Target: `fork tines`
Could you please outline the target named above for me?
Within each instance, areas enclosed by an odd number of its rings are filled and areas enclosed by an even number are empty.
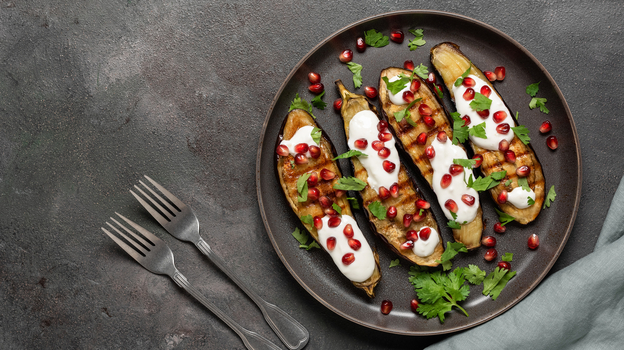
[[[130,237],[109,222],[105,223],[123,239],[121,239],[103,227],[101,229],[123,249],[137,261],[145,257],[147,252],[151,251],[151,247],[155,247],[155,243],[159,241],[159,238],[154,235],[137,224],[128,219],[119,213],[115,212],[118,216],[131,226],[138,231],[141,235],[137,234],[112,217],[109,219],[124,231],[130,235]]]
[[[146,185],[143,181],[139,180],[139,183],[153,195],[151,196],[146,193],[139,187],[135,185],[136,190],[142,194],[146,198],[150,201],[152,205],[149,205],[146,201],[131,190],[130,191],[132,194],[151,215],[163,226],[172,220],[172,218],[177,216],[186,205],[171,193],[159,184],[146,175],[144,175],[146,179],[164,195],[169,201],[165,200],[156,192],[151,188]],[[158,200],[153,199],[153,197],[157,198]],[[162,205],[166,206],[165,210]]]

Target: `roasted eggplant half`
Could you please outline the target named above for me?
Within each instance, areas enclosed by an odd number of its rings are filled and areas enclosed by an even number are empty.
[[[379,96],[382,107],[383,115],[403,149],[410,157],[422,175],[428,182],[436,194],[439,203],[449,221],[454,221],[453,235],[455,240],[464,244],[469,250],[481,246],[481,237],[483,229],[482,214],[478,193],[473,189],[467,187],[464,181],[472,172],[472,168],[453,163],[455,159],[468,159],[466,152],[461,142],[453,145],[453,131],[446,111],[424,81],[408,70],[391,67],[381,71],[379,85]]]
[[[481,170],[486,177],[504,171],[506,175],[497,186],[490,189],[491,195],[502,211],[512,216],[519,223],[526,224],[534,220],[541,210],[544,199],[545,181],[541,165],[525,136],[528,131],[522,126],[517,126],[510,110],[489,80],[485,76],[460,50],[458,45],[446,41],[431,48],[431,62],[442,78],[454,101],[458,113],[468,116],[474,125],[485,122],[485,137],[470,135],[470,143],[476,155],[483,156]],[[522,142],[520,135],[527,144]]]
[[[341,112],[350,149],[361,154],[350,157],[355,176],[363,186],[359,191],[369,221],[374,232],[399,256],[421,266],[437,266],[444,249],[442,238],[432,211],[427,207],[417,208],[418,203],[428,203],[422,199],[416,186],[401,163],[394,142],[394,138],[387,128],[387,123],[380,121],[375,107],[369,103],[366,97],[349,92],[339,79],[336,84],[343,101]]]
[[[287,115],[279,135],[276,148],[277,158],[277,172],[282,189],[292,209],[312,236],[330,255],[340,271],[358,288],[364,290],[369,297],[374,297],[374,289],[381,277],[378,255],[369,245],[354,219],[345,191],[333,189],[342,175],[336,162],[332,160],[335,156],[334,148],[330,140],[318,126],[310,114],[302,109],[294,109]]]

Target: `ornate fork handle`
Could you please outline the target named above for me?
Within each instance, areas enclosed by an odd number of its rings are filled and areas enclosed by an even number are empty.
[[[300,349],[306,344],[309,336],[308,331],[298,322],[284,311],[275,305],[268,302],[263,299],[251,289],[228,268],[222,258],[214,252],[204,240],[200,238],[196,245],[198,249],[214,263],[254,301],[261,311],[265,319],[269,325],[283,342],[291,349]]]

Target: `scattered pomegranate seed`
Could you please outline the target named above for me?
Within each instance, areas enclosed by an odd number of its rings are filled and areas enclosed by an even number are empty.
[[[425,148],[425,153],[428,159],[433,159],[435,156],[435,148],[434,150],[433,146],[429,146]]]
[[[416,242],[418,239],[418,232],[414,230],[410,230],[406,232],[406,239],[409,241]]]
[[[347,224],[343,229],[343,233],[347,238],[351,238],[354,236],[354,232],[353,228],[351,224]]]
[[[399,187],[397,183],[395,183],[390,186],[390,191],[391,195],[393,198],[397,198],[399,194]]]
[[[395,170],[396,166],[393,162],[386,160],[384,160],[382,164],[383,168],[386,172],[391,173]]]
[[[335,227],[339,226],[341,222],[341,218],[339,217],[330,217],[328,220],[328,226],[332,228]]]
[[[321,178],[324,180],[328,181],[334,179],[336,175],[335,173],[325,168],[323,168],[320,173]]]
[[[380,120],[377,125],[377,127],[378,131],[383,132],[387,130],[388,126],[388,122],[387,122],[384,120]]]
[[[506,119],[507,117],[507,113],[504,111],[498,111],[493,114],[493,119],[495,123],[500,123]]]
[[[320,230],[323,226],[322,218],[319,216],[315,216],[313,219],[314,227],[318,230]]]
[[[320,74],[314,72],[310,72],[308,75],[309,82],[312,84],[320,83],[321,82],[321,78]]]
[[[486,247],[490,248],[495,246],[497,242],[496,243],[496,238],[492,236],[483,236],[482,239],[481,244]]]
[[[424,132],[423,132],[419,134],[417,138],[417,143],[420,145],[425,145],[427,140],[427,134]]]
[[[295,159],[295,163],[299,165],[301,164],[305,164],[308,162],[308,158],[303,154],[296,154]]]
[[[498,263],[498,267],[501,269],[503,269],[510,270],[511,268],[510,262],[502,261]]]
[[[498,125],[497,125],[496,129],[499,134],[506,134],[509,132],[510,128],[509,124],[507,123],[503,123]]]
[[[402,99],[407,103],[410,103],[414,101],[415,97],[414,98],[414,93],[411,91],[404,91],[402,95]]]
[[[540,133],[545,134],[551,131],[552,129],[552,125],[550,121],[549,120],[545,120],[541,125],[539,129]]]
[[[308,189],[308,193],[307,197],[309,201],[314,201],[318,199],[320,195],[320,192],[318,188],[313,187]]]
[[[378,151],[385,147],[385,143],[381,141],[376,140],[371,143],[371,148],[372,146],[373,150]]]
[[[378,134],[378,138],[379,140],[384,142],[392,140],[392,134],[387,132],[382,132]]]
[[[336,238],[334,237],[328,237],[326,241],[326,245],[328,250],[331,251],[335,248],[336,244]]]
[[[444,189],[451,185],[452,180],[452,176],[449,174],[444,174],[441,179],[440,182],[440,186]]]
[[[497,80],[496,74],[493,72],[489,71],[485,71],[483,72],[487,79],[491,82],[492,82]]]
[[[390,39],[395,42],[399,44],[401,44],[404,40],[404,35],[403,31],[399,29],[394,29],[390,34]]]
[[[348,265],[349,265],[354,262],[355,258],[355,255],[352,253],[346,253],[342,258],[342,260],[343,264]]]
[[[326,208],[325,210],[324,208],[324,212],[327,216],[334,217],[338,217],[340,216],[338,212],[335,209],[331,208]]]
[[[321,148],[315,145],[310,145],[309,147],[309,151],[312,158],[315,159],[319,158],[321,154]]]
[[[378,194],[381,199],[384,200],[390,197],[390,191],[383,186],[382,185],[379,189]]]
[[[457,213],[458,209],[458,207],[455,201],[451,199],[450,199],[445,202],[445,208],[450,211],[454,213]]]
[[[421,85],[421,84],[420,80],[414,79],[411,84],[410,87],[410,91],[414,92],[415,94],[418,91]]]
[[[477,154],[475,155],[471,158],[477,161],[473,167],[474,168],[476,168],[480,167],[483,161],[483,156],[481,154]]]
[[[500,194],[498,195],[497,200],[499,204],[503,204],[507,202],[508,197],[508,193],[506,190],[502,190]]]
[[[532,234],[528,239],[528,247],[533,250],[538,248],[540,243],[539,242],[539,238],[537,234]]]
[[[456,164],[451,164],[449,168],[449,172],[452,176],[456,176],[462,173],[463,173],[463,166]]]
[[[466,101],[470,101],[470,100],[474,99],[475,93],[474,89],[470,88],[469,88],[464,92],[463,97]]]
[[[413,215],[411,214],[404,214],[403,219],[403,225],[408,228],[411,223],[413,218]]]
[[[473,78],[467,77],[463,79],[462,84],[464,86],[468,88],[474,87],[476,84],[475,80]]]
[[[397,210],[395,206],[390,206],[387,210],[386,216],[391,219],[395,218],[397,215]]]
[[[364,150],[367,146],[368,145],[368,141],[364,138],[359,139],[355,140],[354,145],[356,148]]]
[[[419,114],[423,116],[427,116],[432,115],[433,112],[431,108],[427,104],[423,103],[421,104],[420,104],[418,108]]]
[[[498,223],[495,223],[493,228],[496,233],[505,233],[506,231],[506,227],[500,222],[496,222]]]
[[[404,68],[408,70],[413,71],[415,67],[414,62],[411,60],[406,60],[404,63]]]
[[[490,114],[489,109],[484,110],[475,112],[483,119],[487,119],[487,118],[489,115]]]
[[[349,239],[348,242],[349,246],[355,251],[359,250],[361,248],[361,244],[359,240],[355,239]]]
[[[464,120],[464,125],[462,126],[467,126],[471,124],[471,118],[467,115],[466,115],[462,117],[462,120]]]
[[[447,132],[441,131],[437,134],[437,138],[439,142],[444,143],[448,140],[448,137],[446,133]]]
[[[420,214],[420,210],[418,210],[413,214],[412,219],[412,221],[415,222],[419,222],[423,220],[426,216],[426,212],[423,210],[422,214]]]
[[[427,77],[426,82],[429,84],[435,84],[436,82],[436,78],[435,74],[436,73],[430,72]]]
[[[415,313],[417,313],[417,310],[419,306],[419,302],[415,299],[412,299],[410,302],[410,306],[411,310]]]
[[[506,161],[512,163],[516,161],[516,157],[515,153],[511,150],[508,150],[504,152],[504,156]]]
[[[491,248],[487,250],[484,256],[484,259],[487,261],[492,261],[497,258],[498,254],[496,250],[497,249]]]
[[[383,300],[381,304],[381,313],[385,315],[388,315],[391,311],[393,307],[393,305],[391,301],[387,300]]]
[[[344,190],[336,190],[335,192],[335,196],[338,198],[344,196],[344,194],[347,192]]]
[[[333,201],[327,196],[323,196],[319,198],[319,202],[322,208],[331,208],[333,204]]]
[[[499,146],[498,147],[499,151],[504,152],[508,150],[509,150],[510,144],[506,139],[504,139],[499,142]]]
[[[558,140],[556,136],[549,136],[546,140],[547,146],[552,150],[556,150],[558,147]]]
[[[276,153],[281,156],[287,156],[289,155],[289,151],[287,147],[288,146],[283,145],[279,145],[276,150]]]
[[[480,92],[480,93],[486,97],[489,97],[491,93],[491,88],[489,86],[485,85],[481,87]]]
[[[305,153],[307,152],[309,148],[308,144],[304,143],[300,143],[294,146],[295,153]]]
[[[378,151],[378,153],[379,157],[383,159],[387,158],[390,154],[391,153],[389,149],[387,147],[383,147],[382,149]]]
[[[417,199],[415,202],[415,204],[416,208],[421,209],[426,209],[424,210],[430,209],[431,206],[430,203],[422,199]]]
[[[462,202],[469,206],[473,206],[475,203],[475,197],[471,195],[467,194],[463,194],[461,198]]]
[[[413,241],[409,240],[406,241],[400,245],[400,249],[405,250],[413,248],[414,244]]]
[[[526,165],[522,165],[516,169],[516,174],[520,177],[525,177],[529,175],[530,173],[530,167],[529,167]]]
[[[425,241],[429,238],[432,231],[431,228],[427,227],[425,227],[421,229],[419,233],[419,238]]]
[[[375,87],[367,86],[363,89],[365,89],[365,95],[370,99],[375,99],[378,95],[378,91]]]
[[[435,126],[435,120],[430,116],[424,116],[423,118],[423,122],[429,127],[431,128]]]
[[[321,83],[317,83],[309,86],[309,91],[313,93],[314,94],[319,94],[323,92],[324,90],[324,85]]]
[[[505,67],[501,66],[497,67],[496,66],[494,73],[496,74],[497,80],[501,81],[505,79],[506,73]]]
[[[343,63],[346,63],[351,61],[353,57],[353,53],[352,50],[348,49],[346,49],[342,51],[339,56],[339,60]]]
[[[343,102],[342,98],[338,98],[334,101],[333,106],[334,110],[339,112],[341,109]]]
[[[358,52],[362,53],[366,50],[366,46],[365,39],[362,37],[358,37],[356,40],[356,48]]]

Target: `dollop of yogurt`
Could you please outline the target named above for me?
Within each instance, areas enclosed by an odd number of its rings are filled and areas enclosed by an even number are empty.
[[[534,190],[527,191],[521,187],[515,187],[512,191],[508,193],[507,201],[512,204],[519,209],[524,209],[529,207],[528,198],[530,197],[534,203],[534,201],[536,196]]]
[[[358,150],[368,156],[358,156],[358,158],[367,171],[368,175],[367,181],[370,187],[379,193],[379,188],[383,186],[388,190],[394,183],[398,183],[398,176],[400,165],[400,161],[393,136],[389,141],[385,141],[384,146],[390,150],[389,156],[385,159],[380,157],[377,151],[372,148],[372,143],[379,140],[379,132],[377,128],[379,121],[375,113],[369,110],[365,110],[357,113],[351,120],[349,124],[349,128],[348,145],[351,150]],[[365,149],[360,149],[355,146],[355,141],[361,139],[367,139],[367,145]],[[390,161],[395,165],[395,169],[388,173],[383,166],[383,161]],[[390,132],[386,129],[385,132]]]
[[[319,144],[314,141],[311,135],[314,127],[309,125],[308,126],[304,126],[298,129],[290,140],[284,140],[279,144],[284,145],[288,148],[289,152],[292,156],[296,156],[295,147],[297,144],[304,143],[309,145],[319,146]],[[308,150],[305,155],[308,157],[312,156]]]
[[[403,93],[406,91],[410,91],[410,84],[408,81],[405,88],[400,91],[395,95],[389,90],[388,91],[388,95],[391,102],[396,105],[403,105],[408,103],[403,99]],[[389,82],[393,82],[399,80],[401,76],[397,75],[388,80]]]
[[[437,232],[434,228],[430,227],[431,233],[427,240],[419,239],[414,243],[412,250],[414,254],[420,257],[426,257],[432,254],[439,242],[439,236]],[[427,225],[422,228],[428,227]]]
[[[323,247],[330,255],[342,274],[346,276],[350,281],[357,282],[361,282],[365,281],[372,276],[376,264],[373,252],[353,217],[346,215],[342,215],[340,224],[336,227],[329,227],[328,223],[329,215],[322,218],[323,227],[318,232],[319,241]],[[361,247],[357,250],[352,249],[349,244],[349,240],[344,233],[344,229],[347,224],[351,225],[353,229],[353,239],[357,240],[361,243]],[[355,260],[349,265],[344,264],[342,260],[344,255],[349,253],[354,254]],[[335,247],[330,251],[327,246],[327,239],[333,236],[336,240]]]

